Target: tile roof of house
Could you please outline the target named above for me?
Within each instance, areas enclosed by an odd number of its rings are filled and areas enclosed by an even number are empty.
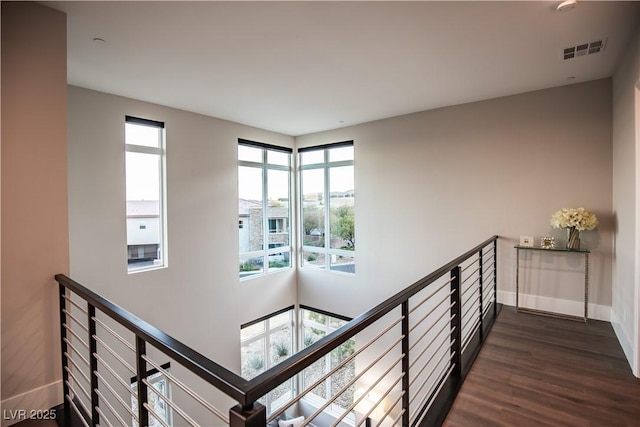
[[[155,200],[138,200],[134,201],[127,201],[127,217],[159,217],[160,211],[160,205],[159,201]]]
[[[239,199],[239,215],[248,216],[250,212],[249,211],[250,208],[254,207],[261,207],[262,203],[258,201],[253,200]]]
[[[250,209],[262,209],[262,202],[253,200],[239,199],[239,216],[250,216]],[[274,206],[268,206],[268,214],[270,218],[285,217],[289,217],[289,211],[286,201],[282,205]]]

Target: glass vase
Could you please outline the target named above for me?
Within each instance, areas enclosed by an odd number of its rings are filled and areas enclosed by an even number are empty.
[[[580,249],[580,245],[579,230],[576,229],[576,227],[568,227],[567,230],[567,249],[574,250]]]

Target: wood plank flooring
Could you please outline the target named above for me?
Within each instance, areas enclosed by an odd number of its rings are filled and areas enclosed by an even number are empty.
[[[546,426],[640,427],[640,379],[634,377],[621,348],[609,323],[591,320],[588,324],[515,312],[514,308],[504,306],[445,421],[444,427],[503,426],[507,427]]]

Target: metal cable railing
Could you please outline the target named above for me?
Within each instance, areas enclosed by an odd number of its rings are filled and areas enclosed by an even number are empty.
[[[65,419],[70,420],[72,413],[85,426],[173,425],[208,426],[228,425],[235,427],[264,425],[284,417],[303,416],[300,425],[367,426],[381,425],[416,426],[441,424],[497,314],[497,235],[489,239],[311,345],[248,381],[212,361],[142,320],[63,275],[55,276],[60,285],[61,333]],[[257,401],[286,382],[292,385],[290,396],[268,411]],[[338,351],[347,342],[352,342],[350,354]],[[234,401],[239,403],[225,411],[220,409]]]

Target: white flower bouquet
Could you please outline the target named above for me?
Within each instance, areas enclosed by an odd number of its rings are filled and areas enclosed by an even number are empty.
[[[598,220],[595,214],[584,208],[580,207],[581,208],[568,208],[562,209],[554,213],[550,219],[550,223],[553,228],[570,228],[575,227],[576,230],[581,231],[587,231],[594,230],[598,224]]]

